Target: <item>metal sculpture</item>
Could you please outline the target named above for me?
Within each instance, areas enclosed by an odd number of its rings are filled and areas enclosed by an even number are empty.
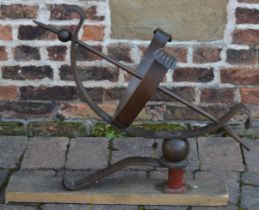
[[[60,29],[37,21],[33,21],[40,26],[58,35],[59,40],[63,42],[71,41],[71,65],[74,77],[81,99],[89,105],[95,112],[99,116],[107,123],[131,136],[135,136],[147,138],[164,139],[162,146],[163,157],[159,159],[144,157],[129,157],[118,162],[91,175],[72,182],[68,180],[66,176],[63,177],[63,186],[69,190],[78,190],[86,187],[126,167],[138,165],[169,168],[168,179],[163,190],[166,193],[183,193],[186,189],[186,185],[184,179],[184,169],[188,163],[186,159],[189,152],[189,146],[187,138],[195,137],[223,128],[228,135],[232,137],[246,149],[250,150],[242,141],[239,136],[234,133],[224,125],[238,112],[243,112],[249,117],[245,124],[248,129],[251,123],[251,118],[249,110],[243,105],[239,104],[231,108],[229,112],[219,119],[215,118],[204,110],[197,107],[167,89],[158,86],[168,70],[176,66],[176,59],[163,50],[166,44],[172,40],[171,36],[159,29],[154,32],[154,36],[139,65],[135,71],[102,53],[78,39],[78,33],[85,19],[84,11],[80,7],[74,6],[68,6],[65,13],[74,12],[78,14],[80,18],[79,23],[73,33],[65,29]],[[77,46],[82,47],[129,73],[134,76],[125,92],[113,117],[109,115],[94,103],[84,87],[78,73],[76,60],[77,56]],[[178,101],[211,120],[212,123],[200,128],[189,130],[173,132],[165,131],[154,131],[141,128],[129,127],[150,98],[156,89]]]

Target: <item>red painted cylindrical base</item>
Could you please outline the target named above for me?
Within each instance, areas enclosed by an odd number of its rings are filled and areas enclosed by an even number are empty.
[[[185,170],[182,168],[170,169],[169,167],[168,175],[168,179],[165,186],[164,191],[167,193],[181,193],[185,192],[185,183],[184,176]]]

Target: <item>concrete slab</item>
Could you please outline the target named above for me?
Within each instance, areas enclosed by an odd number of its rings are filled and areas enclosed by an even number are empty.
[[[189,186],[187,193],[181,194],[165,194],[160,191],[165,180],[159,179],[149,179],[139,176],[130,175],[119,178],[108,178],[90,187],[86,190],[78,191],[65,191],[61,185],[61,177],[52,177],[41,175],[35,176],[30,176],[18,173],[12,176],[6,191],[6,202],[28,202],[53,203],[77,203],[100,204],[115,204],[138,205],[166,205],[189,206],[215,206],[226,205],[228,201],[228,194],[224,184],[216,180],[188,181]]]
[[[40,207],[42,208],[40,209],[45,210],[87,210],[88,208],[89,207],[85,204],[46,204]]]
[[[60,169],[64,167],[65,161],[65,155],[68,143],[69,143],[69,139],[65,137],[34,137],[29,139],[22,164],[22,168],[25,169]]]
[[[243,208],[251,210],[258,210],[259,208],[259,202],[258,197],[259,191],[259,187],[251,186],[249,186],[243,185],[241,191],[241,202],[240,206]]]
[[[140,137],[131,138],[127,137],[129,138],[118,138],[114,139],[113,143],[112,162],[113,163],[114,163],[124,158],[126,158],[132,156],[152,157],[154,156],[153,146],[154,142],[154,140],[152,139],[138,138]]]
[[[19,205],[1,205],[0,203],[0,210],[38,210],[38,208],[36,207],[25,206]]]
[[[0,143],[0,168],[6,168],[8,169],[15,168],[19,167],[19,161],[24,151],[27,139],[27,137],[11,136],[1,136]]]
[[[257,172],[248,172],[250,171],[246,172],[243,175],[242,173],[241,179],[242,183],[246,185],[248,185],[259,186],[259,173]]]
[[[221,170],[226,171],[244,171],[243,159],[241,154],[240,145],[231,138],[213,137],[202,137],[198,138],[198,143],[199,155],[201,162],[201,170],[208,170],[213,171],[213,170],[217,171]]]
[[[241,209],[236,206],[231,204],[228,205],[223,207],[194,207],[190,210],[238,210]]]
[[[259,172],[259,141],[255,140],[244,140],[244,144],[245,143],[249,146],[250,150],[251,151],[248,151],[244,150],[244,154],[245,160],[247,166],[247,170],[251,172]]]
[[[71,140],[66,163],[65,165],[66,169],[79,170],[93,170],[100,169],[108,166],[108,158],[109,152],[108,148],[109,140],[106,138],[76,138]]]
[[[215,171],[209,172],[204,171],[200,172],[197,172],[195,175],[195,179],[199,180],[203,180],[209,178],[213,179],[218,179],[226,182],[229,192],[230,196],[229,199],[229,203],[236,204],[238,201],[240,194],[240,187],[239,182],[240,176],[237,172],[227,171]]]

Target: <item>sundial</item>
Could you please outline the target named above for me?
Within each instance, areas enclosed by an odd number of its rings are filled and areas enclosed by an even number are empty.
[[[151,41],[143,56],[139,65],[135,70],[124,65],[114,59],[95,49],[86,43],[78,39],[78,34],[85,19],[84,11],[80,7],[74,6],[68,6],[64,12],[69,13],[76,13],[80,16],[79,23],[74,31],[63,29],[36,21],[33,21],[41,27],[56,34],[61,42],[71,42],[71,66],[76,84],[81,100],[87,103],[94,112],[105,122],[131,136],[163,140],[162,147],[163,154],[161,158],[156,158],[136,156],[126,158],[87,176],[76,179],[72,179],[65,173],[62,179],[56,178],[52,180],[41,178],[36,179],[32,181],[39,188],[25,187],[34,185],[25,181],[21,185],[25,192],[30,193],[30,199],[24,199],[15,197],[12,193],[8,192],[7,200],[10,202],[14,201],[27,202],[66,202],[114,204],[134,204],[175,205],[223,205],[227,203],[228,195],[224,183],[213,180],[208,180],[196,181],[186,180],[184,176],[185,168],[188,164],[187,158],[189,151],[189,145],[187,138],[197,137],[217,130],[222,129],[248,151],[249,149],[242,141],[240,137],[229,129],[225,124],[238,113],[241,112],[247,115],[248,119],[244,125],[249,128],[251,121],[250,112],[244,105],[238,104],[232,107],[229,112],[219,119],[217,119],[202,109],[194,105],[172,92],[160,86],[159,85],[169,69],[174,69],[176,66],[176,59],[164,50],[166,44],[172,40],[171,35],[159,29],[155,30]],[[77,47],[81,47],[122,69],[133,76],[128,85],[113,116],[108,115],[104,110],[97,106],[88,94],[81,81],[77,67]],[[189,130],[179,131],[155,131],[131,126],[134,121],[156,90],[176,100],[209,119],[211,123],[203,127]],[[109,184],[105,184],[105,180],[109,180],[109,176],[121,170],[133,166],[148,166],[168,169],[168,178],[162,181],[154,180],[142,180],[138,181],[133,178],[128,180],[123,183],[119,180],[111,180]],[[44,191],[39,180],[47,186],[50,185],[52,191],[48,192]],[[98,197],[98,192],[103,199],[95,199],[94,195]],[[19,179],[13,182],[19,185]],[[78,195],[78,199],[74,198]],[[24,193],[23,198],[26,197]]]

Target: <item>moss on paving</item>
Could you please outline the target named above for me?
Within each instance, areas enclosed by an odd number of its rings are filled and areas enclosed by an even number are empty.
[[[53,136],[76,137],[83,137],[87,136],[98,137],[106,137],[110,139],[113,139],[117,137],[126,137],[127,134],[118,129],[113,128],[112,126],[103,122],[98,122],[92,125],[90,129],[90,134],[82,122],[74,122],[68,121],[56,120],[54,121],[33,121],[28,123],[28,125],[21,122],[9,121],[0,121],[0,135],[25,136]],[[155,122],[146,122],[142,123],[140,122],[132,125],[132,127],[136,127],[143,128],[148,130],[161,131],[161,130],[168,131],[179,131],[187,129],[193,129],[198,126],[187,126],[183,124],[179,123]],[[254,140],[259,138],[258,133],[252,132],[249,132],[239,135],[243,138]],[[202,135],[207,137],[211,136],[221,136],[224,132],[221,128],[220,130],[210,133]],[[224,136],[227,137],[228,136],[225,132]]]
[[[28,130],[29,136],[56,136],[75,137],[79,137],[88,136],[85,126],[82,123],[78,122],[55,121],[38,121],[36,122],[31,122],[28,126]]]
[[[25,127],[23,123],[19,122],[8,121],[4,122],[6,121],[1,121],[0,124],[0,135],[15,136],[27,136],[27,132]]]
[[[141,123],[139,124],[134,124],[133,127],[138,127],[143,128],[148,130],[161,131],[161,130],[168,131],[181,131],[186,129],[186,126],[182,125],[183,124],[171,123]]]
[[[122,132],[118,129],[112,127],[111,125],[99,122],[98,122],[91,127],[90,136],[95,137],[106,137],[110,139],[112,139],[116,137],[121,137],[126,136],[126,134]]]
[[[91,127],[90,136],[97,137],[103,137],[112,138],[119,137],[123,137],[127,136],[127,134],[119,130],[114,128],[108,124],[102,123],[97,123]],[[140,124],[135,124],[131,127],[136,127],[143,128],[149,130],[153,130],[157,131],[161,130],[170,131],[178,131],[186,129],[186,127],[180,124],[162,123],[138,123]]]

